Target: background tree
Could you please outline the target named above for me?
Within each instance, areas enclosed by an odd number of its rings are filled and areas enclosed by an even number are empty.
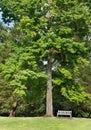
[[[0,109],[1,107],[0,112],[1,115],[5,115],[6,114],[7,115],[9,111],[10,106],[10,102],[11,96],[12,91],[8,88],[7,83],[1,75],[2,67],[4,63],[5,65],[5,61],[8,57],[8,53],[9,55],[10,50],[6,42],[7,40],[8,42],[8,38],[9,34],[8,31],[8,27],[5,27],[0,21],[0,107],[1,105]],[[7,89],[7,93],[6,91]]]

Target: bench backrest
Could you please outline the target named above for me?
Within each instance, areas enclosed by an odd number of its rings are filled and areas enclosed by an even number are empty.
[[[68,116],[72,117],[72,111],[68,111],[58,110],[57,115],[57,116],[60,115],[70,115]]]
[[[61,114],[69,115],[72,114],[72,111],[64,111],[58,110],[58,113]]]

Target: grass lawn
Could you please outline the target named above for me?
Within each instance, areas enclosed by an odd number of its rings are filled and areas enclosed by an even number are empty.
[[[50,118],[48,117],[49,118],[45,117],[33,117],[35,118],[27,117],[29,118],[25,117],[26,118],[22,117],[20,118],[18,117],[14,118],[4,117],[0,117],[0,130],[91,130],[91,119],[79,118],[71,118],[73,119],[67,118],[55,118],[57,117]]]

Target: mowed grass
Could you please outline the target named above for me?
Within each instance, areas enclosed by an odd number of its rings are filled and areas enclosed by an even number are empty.
[[[30,118],[32,117],[25,118],[27,117],[23,118],[25,117],[18,118],[20,117],[13,118],[5,117],[0,117],[0,130],[91,130],[91,119],[79,118],[71,118],[73,119],[67,118],[60,118],[52,117],[54,118],[44,117],[38,117]]]

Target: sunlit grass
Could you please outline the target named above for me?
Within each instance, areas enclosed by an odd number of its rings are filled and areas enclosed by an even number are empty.
[[[67,118],[60,118],[52,117],[54,118],[42,117],[38,117],[30,118],[32,117],[24,118],[25,117],[20,118],[16,117],[16,118],[1,117],[0,120],[0,130],[91,130],[91,119],[77,118],[71,118],[73,119]]]

